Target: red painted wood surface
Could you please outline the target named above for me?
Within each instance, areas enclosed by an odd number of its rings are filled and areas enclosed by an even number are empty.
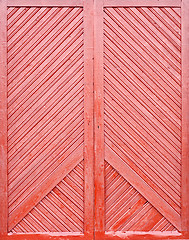
[[[95,164],[95,239],[101,239],[103,233],[105,229],[105,223],[104,219],[105,215],[104,186],[104,107],[103,84],[103,2],[96,0],[94,2],[94,140],[95,146],[94,150]]]
[[[115,168],[119,171],[127,172],[128,178],[130,173],[135,171],[129,182],[144,196],[156,207],[179,231],[180,229],[180,201],[181,147],[181,106],[180,47],[180,13],[178,8],[156,8],[144,8],[106,8],[105,11],[104,31],[105,53],[104,61],[105,77],[104,89],[105,93],[105,140],[107,151],[105,158],[110,164],[113,163]],[[173,21],[168,19],[176,13],[178,18]],[[112,154],[107,152],[112,150]]]
[[[7,233],[7,221],[8,215],[7,194],[7,63],[7,31],[6,27],[7,9],[6,11],[7,6],[6,1],[0,1],[1,16],[0,27],[0,233],[5,234]]]
[[[93,156],[94,148],[94,134],[93,129],[94,125],[93,108],[90,106],[93,106],[93,73],[94,75],[93,68],[93,0],[89,0],[84,2],[84,159],[85,163],[84,176],[85,179],[84,184],[85,184],[84,189],[84,213],[85,217],[84,222],[84,232],[87,239],[93,239],[94,235],[94,186],[94,154]]]
[[[23,8],[10,7],[8,11],[8,185],[9,219],[9,230],[14,232],[21,223],[29,225],[30,229],[22,226],[21,232],[30,232],[32,228],[34,232],[48,231],[57,232],[71,231],[76,232],[83,232],[84,213],[83,199],[84,195],[82,172],[76,172],[76,176],[70,179],[68,188],[70,192],[67,196],[56,194],[55,199],[50,199],[51,204],[47,203],[43,204],[43,198],[48,198],[48,193],[62,181],[69,172],[77,166],[83,159],[84,110],[83,51],[83,8]],[[61,207],[63,211],[57,211],[56,206],[59,204],[55,201],[67,201],[67,206]],[[42,208],[38,208],[35,214],[31,212],[39,201]],[[69,205],[70,194],[73,198],[74,208]],[[42,227],[38,228],[38,221],[43,222]],[[31,215],[29,221],[26,214]],[[80,197],[81,202],[75,197]]]
[[[45,4],[38,2],[22,1],[24,2],[9,2],[7,11],[8,35],[8,41],[7,45],[8,51],[8,201],[9,205],[8,232],[14,236],[25,233],[42,233],[45,238],[44,232],[71,238],[84,239],[93,239],[93,198],[93,171],[93,111],[91,107],[93,103],[93,30],[87,31],[93,20],[91,12],[91,1],[87,1],[84,5],[81,1],[73,1],[53,2],[48,0]]]
[[[182,4],[182,186],[182,190],[181,215],[182,223],[181,221],[183,231],[188,232],[189,230],[189,205],[188,207],[189,201],[188,203],[189,195],[189,187],[188,183],[189,181],[188,177],[189,169],[189,147],[188,149],[189,143],[189,107],[188,109],[189,103],[188,83],[189,75],[189,56],[187,53],[189,50],[189,17],[188,13],[189,9],[189,2],[187,1],[183,1]]]
[[[1,146],[0,193],[0,239],[116,239],[189,239],[188,187],[189,156],[188,147],[189,138],[188,105],[188,53],[189,49],[188,22],[189,1],[171,0],[103,0],[76,0],[50,1],[9,0],[0,2],[1,6],[0,64],[1,78],[0,89],[1,129],[0,142]]]
[[[104,7],[180,7],[181,5],[181,1],[179,0],[145,0],[136,0],[132,1],[128,0],[104,0]]]

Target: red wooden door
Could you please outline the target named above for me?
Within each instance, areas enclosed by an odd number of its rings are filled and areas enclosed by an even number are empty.
[[[188,143],[189,137],[188,106],[189,52],[188,20],[189,1],[171,0],[53,0],[38,1],[22,0],[2,0],[0,4],[1,18],[0,39],[1,103],[1,134],[0,231],[2,239],[131,239],[187,239],[189,228],[188,184],[189,158]]]
[[[1,1],[2,26],[1,30],[2,44],[2,58],[7,64],[7,83],[1,83],[4,88],[2,97],[4,105],[3,114],[3,126],[5,131],[7,124],[7,131],[3,137],[9,141],[3,143],[4,151],[8,154],[3,153],[2,172],[1,180],[5,181],[1,203],[1,233],[9,232],[8,238],[20,237],[37,239],[48,238],[61,235],[63,239],[93,239],[93,129],[93,112],[91,107],[93,103],[93,94],[92,90],[93,82],[93,54],[92,50],[93,45],[92,32],[90,28],[92,16],[90,13],[92,10],[90,1],[84,3],[80,0],[66,1],[32,1]],[[2,64],[2,73],[6,71]],[[6,176],[5,166],[7,170],[7,178]]]
[[[95,233],[96,239],[136,239],[167,238],[171,235],[175,238],[183,238],[179,232],[188,231],[188,214],[187,210],[188,194],[187,178],[188,174],[188,132],[187,127],[188,115],[188,57],[187,51],[189,42],[186,31],[188,21],[186,15],[188,1],[180,1],[108,0],[100,1],[96,0],[94,16],[94,44],[95,130],[95,208],[96,212],[95,219]]]

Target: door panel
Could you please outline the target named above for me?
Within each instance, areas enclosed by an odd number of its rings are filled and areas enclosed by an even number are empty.
[[[181,181],[180,177],[181,171],[181,78],[180,73],[181,69],[180,62],[180,9],[172,8],[106,8],[104,15],[104,98],[105,102],[104,113],[105,139],[105,160],[110,164],[118,171],[124,172],[124,176],[128,179],[133,187],[137,190],[178,229],[180,229],[180,187]],[[172,16],[177,13],[177,21],[170,20],[170,16],[166,19],[168,14]],[[127,171],[133,173],[132,177],[128,175]],[[119,164],[123,167],[120,171]],[[144,181],[147,186],[144,188]],[[124,170],[124,163],[126,166]]]
[[[94,30],[94,55],[97,60],[94,63],[95,76],[94,80],[95,96],[95,145],[96,149],[95,156],[95,190],[96,217],[95,222],[95,239],[122,239],[126,238],[133,239],[154,238],[161,232],[162,239],[171,234],[178,238],[183,228],[183,193],[184,187],[181,181],[185,174],[183,170],[184,159],[183,152],[183,136],[182,125],[186,120],[183,116],[183,101],[184,77],[182,78],[183,35],[183,20],[182,7],[178,1],[113,1],[95,2]]]
[[[38,238],[48,238],[59,235],[63,239],[93,239],[93,149],[93,118],[92,109],[88,109],[93,103],[93,80],[91,76],[93,72],[92,65],[93,57],[91,49],[92,39],[90,31],[86,33],[85,29],[91,25],[90,6],[90,1],[84,4],[80,1],[54,1],[46,1],[43,5],[39,2],[23,1],[17,1],[8,3],[8,9],[5,3],[2,7],[7,17],[7,90],[7,105],[4,111],[7,112],[7,160],[7,189],[8,209],[7,216],[8,226],[4,226],[2,233],[9,232],[3,237]],[[6,221],[4,213],[4,221]]]
[[[75,187],[77,193],[81,198],[80,209],[76,206],[81,215],[81,219],[75,219],[74,215],[69,213],[70,209],[65,208],[65,212],[57,211],[51,206],[42,204],[45,201],[39,202],[39,193],[41,199],[50,197],[47,194],[62,181],[64,176],[82,161],[83,157],[84,127],[84,119],[83,110],[84,106],[83,57],[83,15],[82,8],[9,8],[8,19],[8,192],[9,214],[9,230],[12,230],[20,220],[24,221],[23,217],[27,214],[32,215],[30,211],[38,204],[43,205],[40,210],[40,214],[51,215],[58,219],[58,226],[61,222],[67,227],[67,231],[83,231],[83,173],[78,173],[78,179],[73,178],[72,181],[74,185],[79,181],[81,192]],[[65,223],[64,217],[68,218],[67,214],[73,216],[69,228],[69,223]],[[80,228],[70,226],[79,220],[82,221]],[[63,231],[63,229],[54,226],[48,230],[53,229],[57,231]],[[45,229],[46,226],[41,226]]]

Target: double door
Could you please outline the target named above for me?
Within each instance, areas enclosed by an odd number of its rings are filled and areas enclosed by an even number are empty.
[[[42,1],[32,0],[9,0],[0,2],[1,20],[1,66],[1,135],[0,232],[3,239],[103,239],[167,239],[173,236],[175,240],[188,238],[189,221],[188,190],[189,153],[188,148],[189,139],[188,134],[188,90],[189,66],[188,55],[189,49],[188,20],[189,3],[185,0],[131,0],[46,0]]]

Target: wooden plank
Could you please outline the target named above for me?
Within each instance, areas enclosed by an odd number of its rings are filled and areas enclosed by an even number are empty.
[[[94,158],[93,154],[94,150],[93,123],[93,0],[85,0],[84,3],[84,174],[85,172],[84,179],[85,188],[84,203],[84,232],[87,237],[92,240],[94,235],[94,210],[93,212],[94,204]]]
[[[45,233],[39,234],[41,233],[31,234],[15,234],[3,235],[2,238],[4,240],[39,240],[88,240],[88,239],[84,234],[80,233],[77,233],[69,232],[67,233]]]
[[[180,7],[181,5],[181,0],[131,0],[133,1],[127,0],[104,0],[104,6],[107,7]]]
[[[182,69],[182,186],[181,190],[182,192],[182,196],[181,201],[182,199],[181,208],[182,230],[183,231],[189,231],[189,13],[189,1],[187,0],[183,0],[182,3],[182,9],[181,7],[182,15]]]
[[[126,233],[120,232],[106,232],[105,238],[103,239],[110,240],[119,240],[123,239],[134,240],[146,240],[144,239],[153,240],[158,240],[179,239],[187,239],[188,234],[181,233],[175,232],[148,232],[150,233],[140,231],[136,233],[131,231],[130,231]]]
[[[171,208],[169,204],[165,201],[158,195],[153,190],[148,184],[144,182],[142,178],[135,172],[112,150],[107,146],[106,145],[105,150],[106,161],[110,163],[128,182],[143,196],[163,215],[179,230],[181,229],[181,222],[179,214]]]
[[[83,0],[71,0],[73,1],[67,0],[31,0],[33,1],[27,0],[7,0],[7,5],[10,7],[59,7],[63,6],[68,7],[74,6],[72,7],[82,7],[83,5]]]
[[[1,72],[0,79],[0,233],[4,234],[7,233],[7,32],[7,21],[6,23],[7,15],[7,1],[5,0],[1,0],[0,3],[0,38],[0,74]]]
[[[104,103],[103,105],[104,99],[104,91],[103,68],[103,11],[103,1],[95,0],[94,3],[94,117],[95,147],[94,151],[95,161],[95,239],[101,239],[104,234],[104,228],[105,230],[104,221],[104,211],[105,207],[104,192]]]
[[[83,157],[83,145],[79,145],[81,146],[78,148],[61,163],[54,171],[50,176],[43,181],[40,185],[36,187],[35,191],[32,192],[25,201],[22,202],[19,206],[9,217],[9,230],[11,230],[33,207],[37,205],[37,203],[47,195],[64,177],[78,164],[82,161]],[[62,156],[62,159],[64,159],[64,156]]]

